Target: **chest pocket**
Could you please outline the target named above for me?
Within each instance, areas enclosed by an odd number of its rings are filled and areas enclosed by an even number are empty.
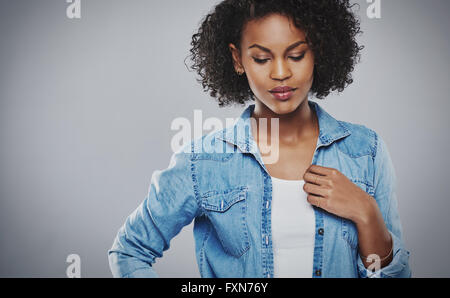
[[[250,244],[246,216],[247,218],[247,204],[246,200],[247,196],[247,191],[246,187],[239,187],[223,192],[211,191],[204,195],[201,200],[202,206],[205,210],[206,215],[209,219],[214,228],[221,243],[226,253],[236,257],[242,256],[249,248]]]
[[[358,235],[356,226],[353,221],[349,220],[350,219],[341,218],[341,234],[343,238],[352,248],[356,248],[358,245]],[[372,195],[371,192],[371,187],[365,183],[359,180],[354,179],[350,179],[351,181],[363,190],[368,193]]]

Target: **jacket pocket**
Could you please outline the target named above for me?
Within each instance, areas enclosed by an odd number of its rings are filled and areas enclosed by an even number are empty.
[[[219,239],[226,253],[236,257],[240,257],[249,249],[250,245],[247,223],[247,204],[246,199],[247,195],[247,191],[246,187],[238,187],[233,189],[221,192],[217,191],[213,191],[209,192],[202,197],[201,202],[206,214],[214,228]]]
[[[343,238],[352,248],[356,248],[358,245],[358,234],[356,226],[353,221],[349,220],[350,219],[341,218],[341,233]],[[364,191],[369,193],[370,190],[368,185],[362,181],[357,179],[350,179],[350,180]]]

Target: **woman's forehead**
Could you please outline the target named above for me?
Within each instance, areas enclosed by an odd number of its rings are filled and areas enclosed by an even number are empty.
[[[242,32],[242,44],[250,46],[250,44],[257,43],[267,47],[284,47],[291,44],[296,41],[305,39],[305,34],[302,29],[297,28],[294,24],[288,17],[277,14],[272,14],[263,18],[249,21],[245,25]]]

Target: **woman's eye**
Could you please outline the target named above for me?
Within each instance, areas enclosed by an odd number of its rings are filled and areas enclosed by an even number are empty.
[[[295,61],[299,61],[303,59],[305,55],[305,54],[300,55],[302,56],[292,57],[294,56],[289,57],[291,58]]]
[[[253,57],[254,61],[259,64],[263,64],[269,60],[270,59],[260,59]]]
[[[259,64],[263,64],[267,62],[270,59],[266,58],[268,59],[260,59],[253,57],[254,61]],[[295,61],[299,61],[303,59],[305,55],[305,54],[300,55],[302,56],[292,56],[288,57]]]

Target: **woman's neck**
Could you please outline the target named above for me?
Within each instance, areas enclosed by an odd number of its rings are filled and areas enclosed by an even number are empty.
[[[260,101],[256,99],[255,102],[255,108],[251,116],[254,118],[259,129],[259,119],[263,118],[267,118],[267,136],[258,132],[259,139],[267,138],[267,140],[271,138],[271,118],[278,118],[279,128],[279,142],[288,145],[294,145],[306,139],[317,136],[319,130],[317,117],[315,113],[308,103],[307,97],[295,110],[287,114],[276,114]]]

